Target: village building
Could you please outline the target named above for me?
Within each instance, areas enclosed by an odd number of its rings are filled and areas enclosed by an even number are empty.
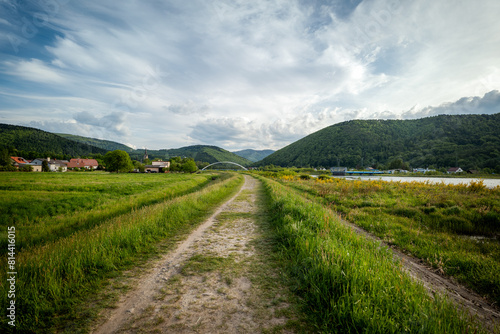
[[[30,162],[22,157],[10,157],[11,161],[13,166],[18,167],[29,163]]]
[[[27,166],[30,166],[32,171],[39,172],[43,171],[42,170],[41,166],[38,166],[31,163],[31,161],[27,160],[22,157],[10,157],[11,159],[12,165],[18,169],[23,168]]]
[[[30,163],[34,166],[32,167],[38,166],[42,166],[43,161],[47,161],[48,166],[50,171],[53,172],[66,172],[67,170],[67,166],[63,161],[52,159],[50,157],[46,159],[40,158],[35,159]]]
[[[451,167],[453,168],[449,168],[447,171],[448,174],[457,173],[461,173],[464,171],[459,167]]]
[[[146,165],[145,168],[145,172],[150,173],[163,173],[167,172],[170,166],[170,162],[168,161],[153,161],[151,165]]]
[[[97,169],[99,164],[98,164],[97,160],[93,159],[70,159],[69,163],[68,161],[67,167],[71,169],[76,168],[84,168],[89,170],[93,170]]]
[[[435,169],[423,168],[414,168],[413,171],[413,173],[422,173],[433,172],[437,171]]]

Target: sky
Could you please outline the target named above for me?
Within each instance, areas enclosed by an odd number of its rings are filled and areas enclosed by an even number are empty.
[[[135,148],[164,149],[200,144],[218,146],[231,151],[243,149],[278,149],[327,126],[354,119],[413,119],[442,114],[492,114],[500,111],[500,0],[418,0],[251,0],[120,0],[48,0],[30,1],[0,0],[0,123],[28,126],[56,133],[66,133],[120,142]]]

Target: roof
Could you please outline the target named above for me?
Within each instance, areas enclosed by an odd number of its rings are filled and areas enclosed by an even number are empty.
[[[86,167],[96,167],[99,165],[98,164],[97,160],[93,159],[71,159],[67,165],[70,168],[74,168],[79,167],[77,168]]]
[[[170,162],[168,161],[153,161],[152,164],[153,166],[168,167],[170,164]]]
[[[28,163],[28,161],[21,157],[10,157],[15,163],[20,164],[24,164]]]
[[[453,168],[449,168],[448,171],[449,172],[455,172],[461,169],[460,167],[451,167]]]

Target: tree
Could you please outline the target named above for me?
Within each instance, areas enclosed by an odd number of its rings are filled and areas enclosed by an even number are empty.
[[[143,164],[140,162],[136,160],[133,161],[134,168],[138,170],[139,172],[143,173],[145,170],[145,164]]]
[[[42,163],[42,172],[49,172],[50,170],[47,160],[43,160]]]
[[[33,167],[30,165],[25,165],[19,168],[19,170],[23,172],[31,172],[33,171]]]
[[[198,168],[194,160],[190,158],[186,159],[184,159],[182,166],[182,171],[190,173],[196,172]]]
[[[182,159],[179,157],[174,157],[170,159],[170,166],[169,170],[173,172],[177,171],[181,171],[181,165]]]
[[[11,165],[11,159],[9,153],[9,151],[5,148],[1,150],[0,155],[0,165],[3,166],[7,166]]]
[[[106,153],[104,159],[106,166],[107,171],[112,172],[130,172],[133,168],[133,164],[129,155],[127,152],[120,150],[111,151]]]

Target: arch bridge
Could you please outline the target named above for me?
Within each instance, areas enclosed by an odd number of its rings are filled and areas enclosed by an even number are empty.
[[[244,170],[248,170],[248,169],[241,165],[237,163],[229,161],[220,161],[222,162],[217,162],[210,164],[206,166],[202,169],[200,170],[202,171],[206,169],[211,166],[219,164],[232,164],[242,168]]]

